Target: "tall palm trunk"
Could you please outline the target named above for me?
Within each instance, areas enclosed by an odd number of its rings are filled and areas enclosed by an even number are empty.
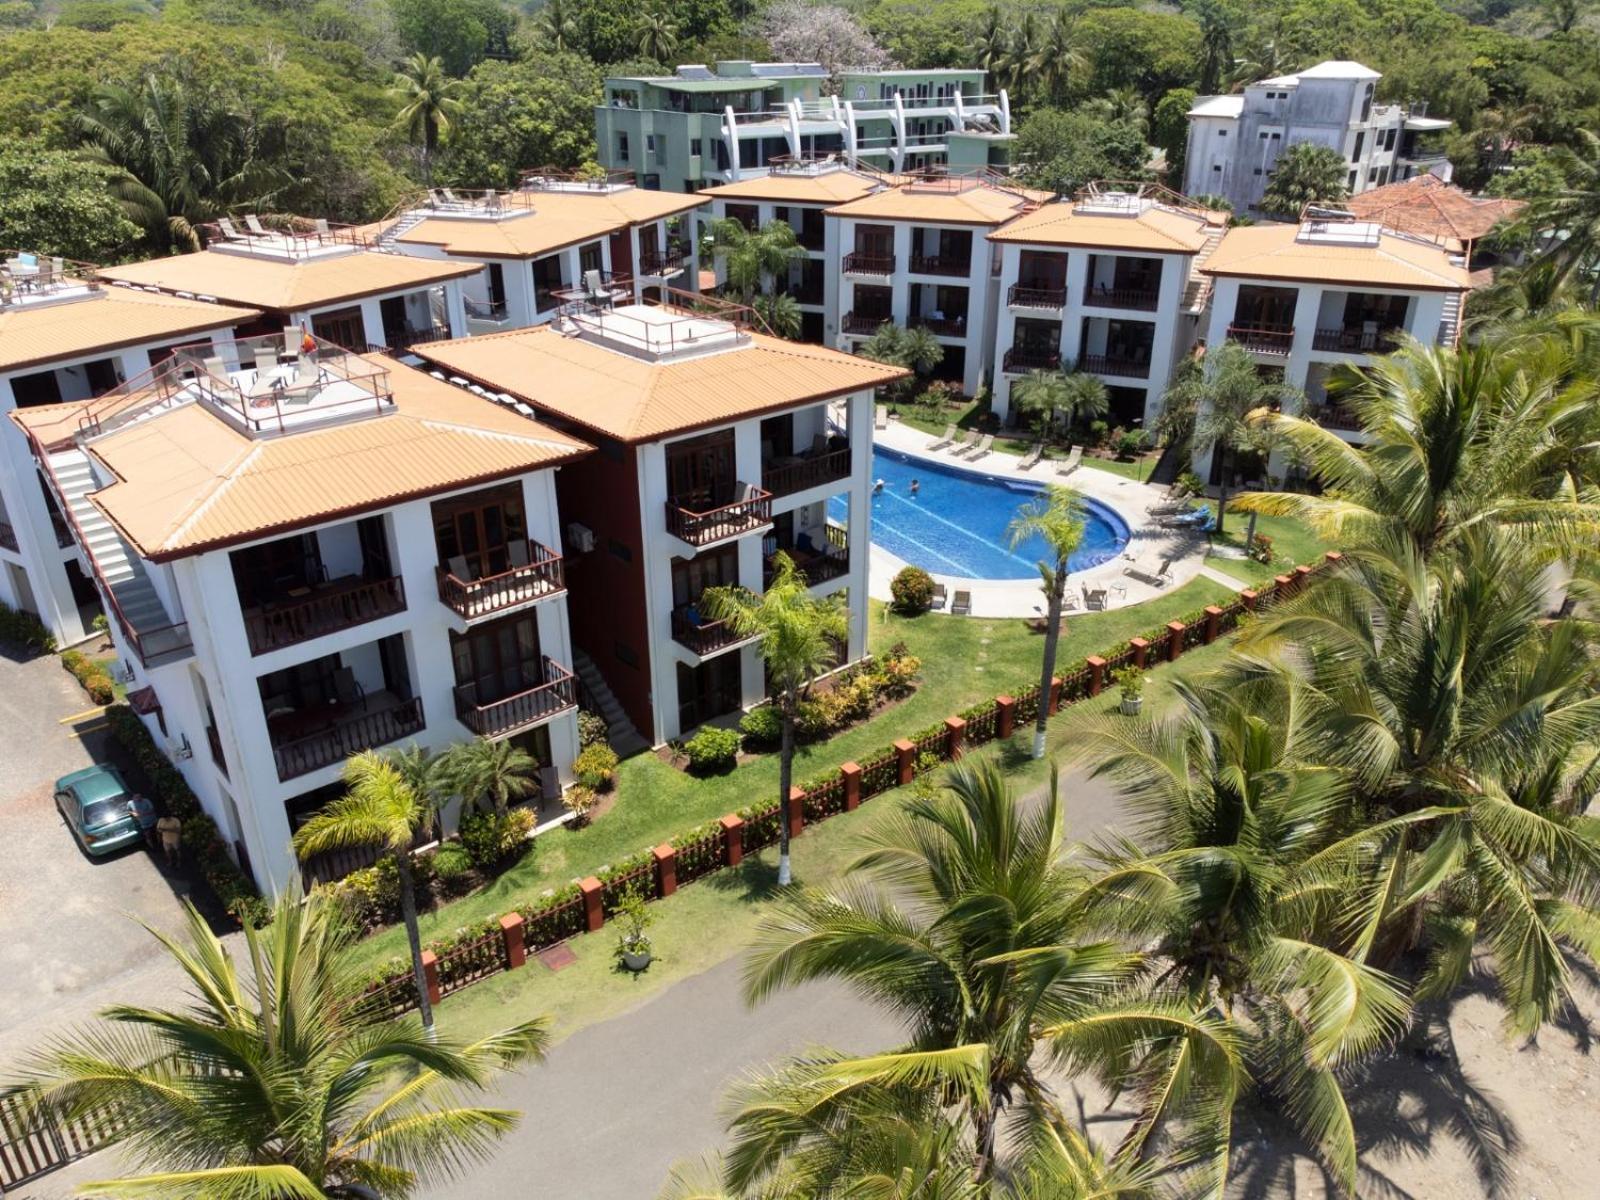
[[[790,846],[790,795],[792,783],[792,762],[794,750],[794,721],[795,701],[792,689],[785,688],[781,704],[780,796],[779,866],[778,886],[788,886],[791,881]]]
[[[1058,558],[1048,595],[1048,611],[1043,662],[1032,752],[1033,759],[1041,759],[1045,756],[1049,700],[1059,642],[1059,630],[1063,609],[1064,593],[1068,575],[1068,560]]]
[[[1222,456],[1222,462],[1219,477],[1219,496],[1216,533],[1220,536],[1225,532],[1224,523],[1229,487],[1232,459],[1232,449],[1224,444],[1218,449]]]
[[[431,1036],[434,1024],[423,961],[409,848],[396,855],[403,920],[410,951],[417,994],[419,1014],[425,1031]]]

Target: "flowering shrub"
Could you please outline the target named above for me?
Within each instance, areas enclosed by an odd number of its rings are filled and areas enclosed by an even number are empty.
[[[908,615],[915,615],[928,611],[932,604],[934,583],[927,571],[914,566],[907,566],[897,573],[891,581],[890,589],[895,611]]]

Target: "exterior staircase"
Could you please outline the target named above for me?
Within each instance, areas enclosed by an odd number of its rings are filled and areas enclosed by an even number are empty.
[[[50,454],[47,462],[60,499],[69,510],[80,534],[80,550],[88,557],[92,571],[115,602],[113,616],[119,613],[122,627],[147,667],[178,660],[193,651],[185,625],[174,625],[160,597],[145,572],[142,561],[135,556],[112,525],[87,497],[98,485],[86,454],[75,447]]]
[[[1226,226],[1219,226],[1211,229],[1203,245],[1192,260],[1189,279],[1186,286],[1182,302],[1185,311],[1197,315],[1205,308],[1210,296],[1212,282],[1210,277],[1199,274],[1199,268],[1203,266],[1226,232]]]
[[[613,694],[593,660],[583,650],[573,647],[574,669],[581,683],[581,694],[586,702],[584,707],[590,707],[607,722],[609,743],[620,757],[626,757],[649,748],[649,742],[641,736]]]
[[[1447,293],[1444,300],[1440,323],[1439,344],[1448,347],[1454,347],[1459,340],[1462,297],[1462,293]]]
[[[380,233],[376,239],[375,250],[391,253],[399,253],[394,244],[399,237],[417,226],[430,215],[425,211],[412,210],[403,214]]]

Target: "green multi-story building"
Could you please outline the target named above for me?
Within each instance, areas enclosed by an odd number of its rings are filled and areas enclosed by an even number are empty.
[[[989,94],[983,70],[875,70],[842,73],[835,93],[821,64],[718,61],[714,68],[684,64],[672,76],[608,78],[595,117],[600,163],[609,169],[632,172],[644,187],[688,192],[765,174],[771,162],[835,156],[851,165],[898,172],[941,166],[957,174],[1006,165],[1012,133],[1009,100],[1004,90]]]

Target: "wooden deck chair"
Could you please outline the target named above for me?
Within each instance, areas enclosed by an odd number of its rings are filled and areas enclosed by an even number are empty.
[[[951,615],[966,616],[971,615],[971,595],[970,591],[957,590],[954,594],[954,598],[950,609]]]

